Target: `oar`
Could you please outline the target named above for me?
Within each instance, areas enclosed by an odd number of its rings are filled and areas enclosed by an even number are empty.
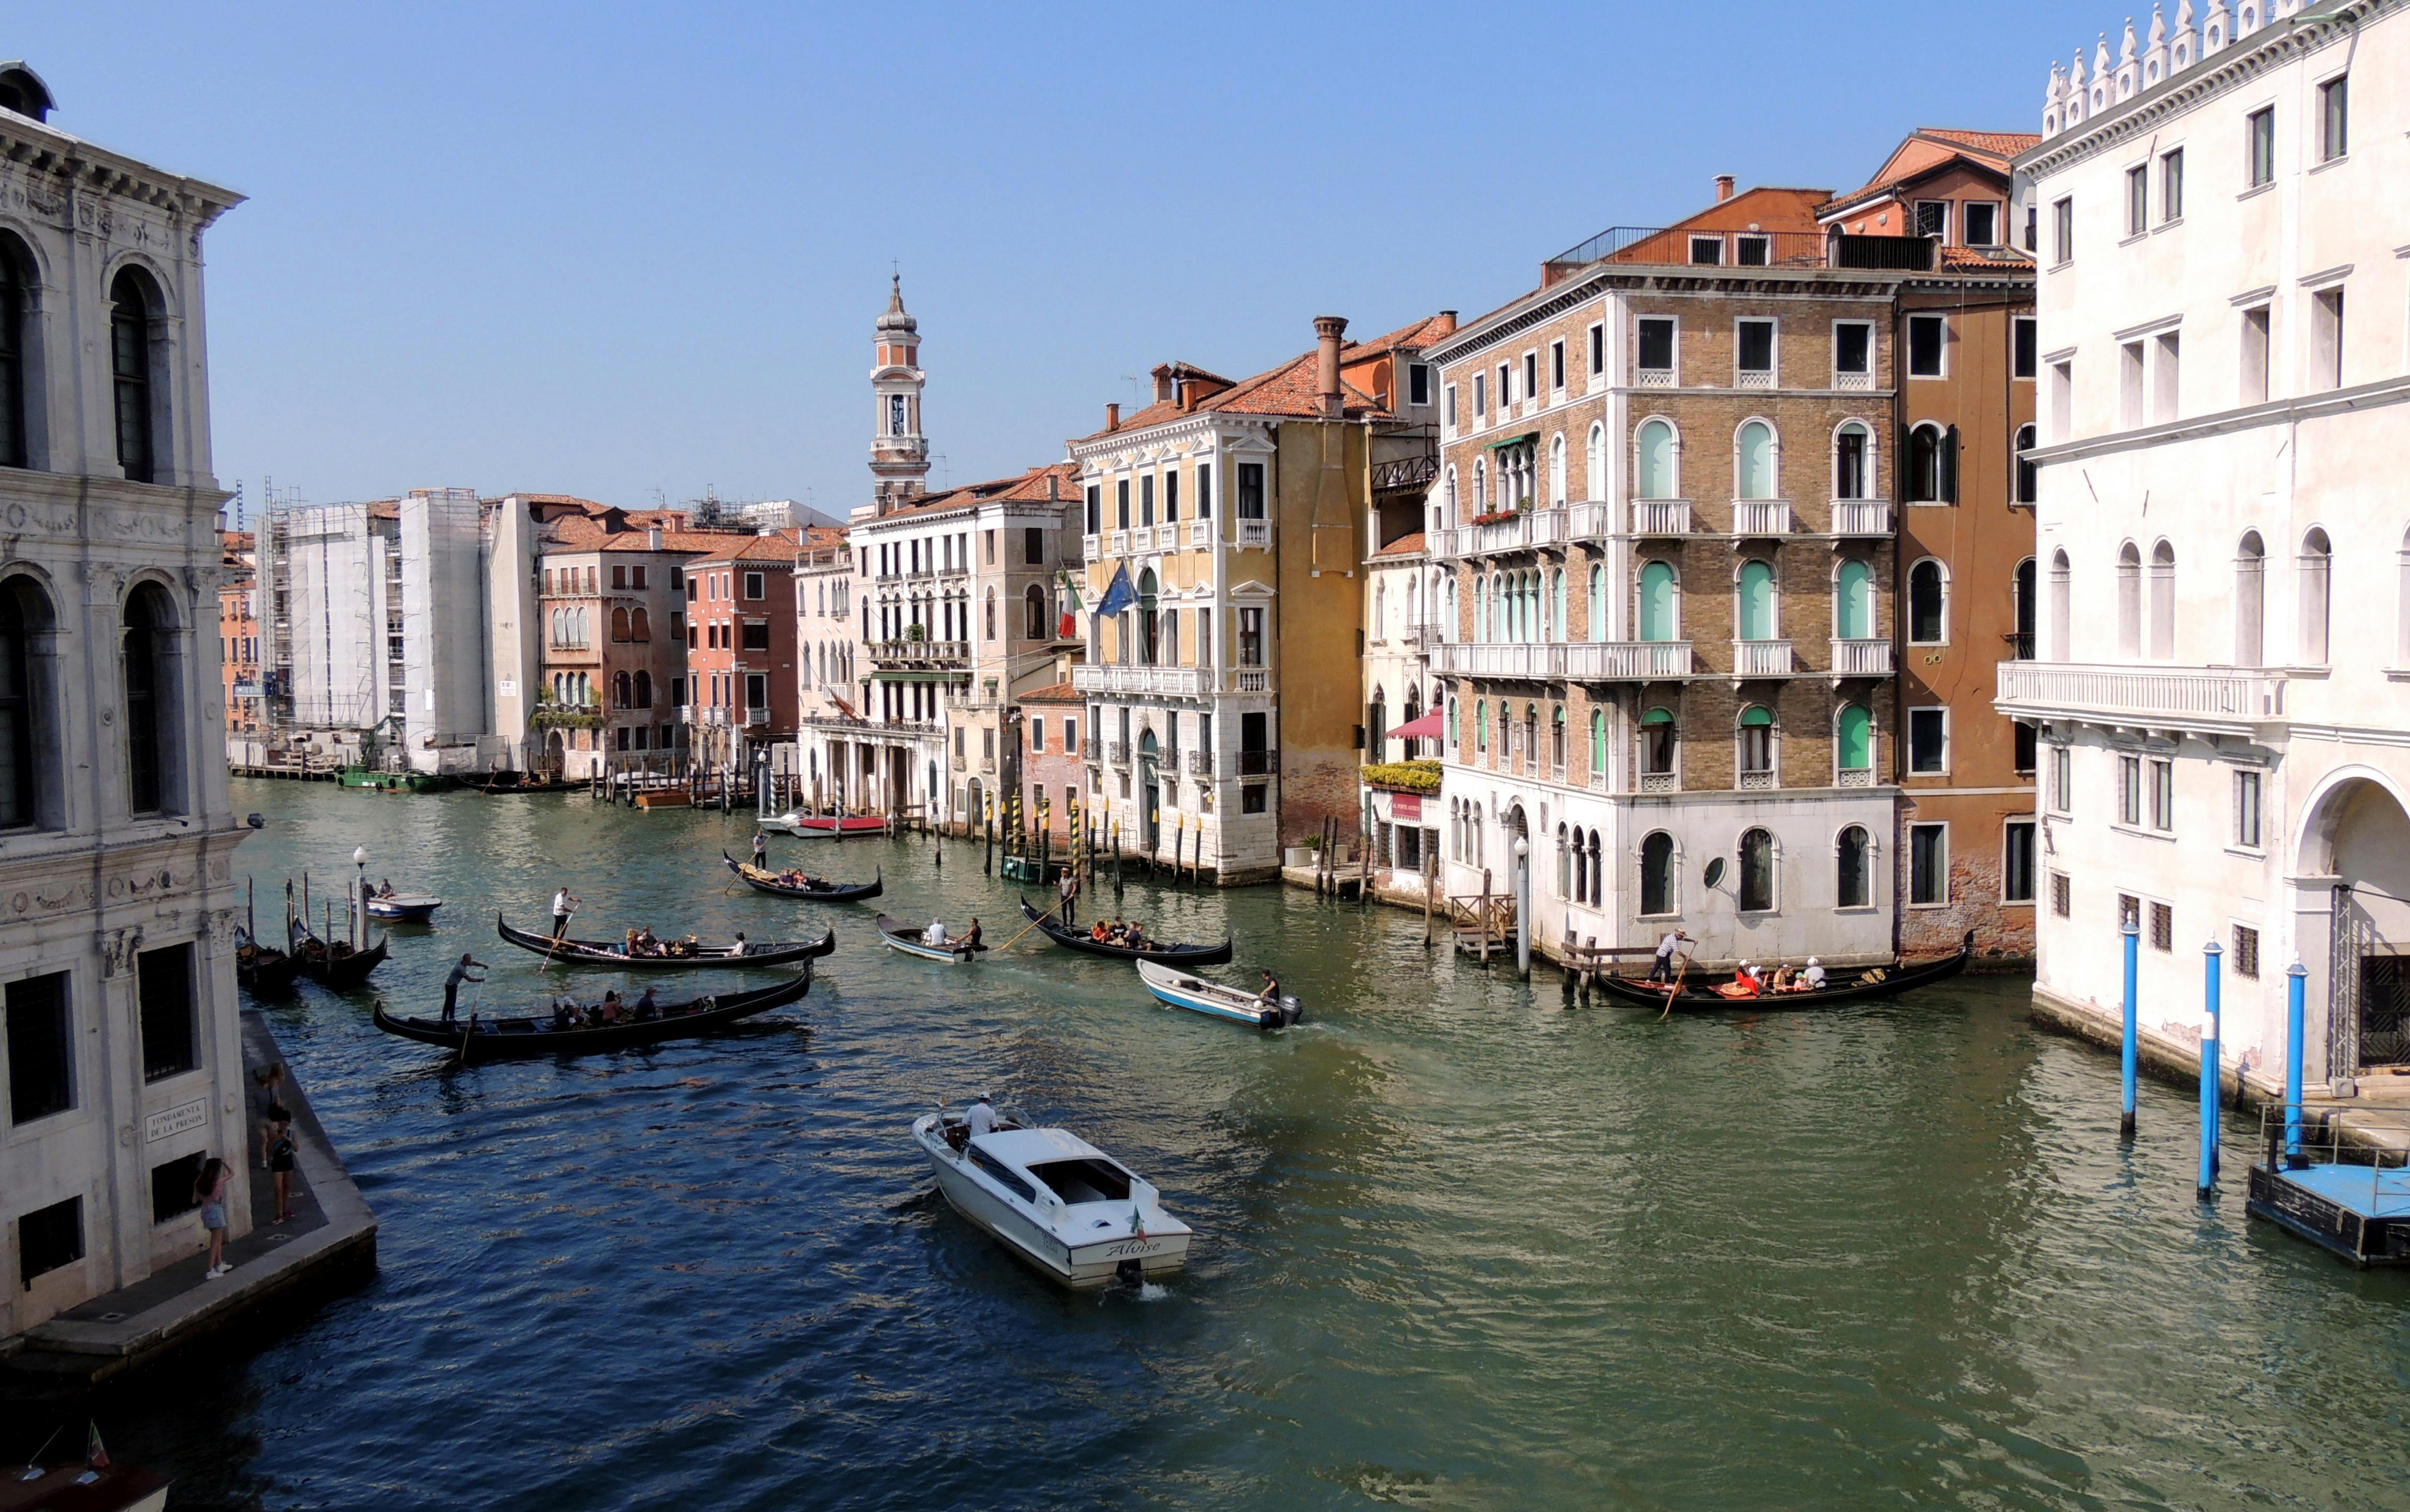
[[[1003,947],[997,949],[1007,950],[1038,926],[1049,914],[1040,914]]]
[[[1685,952],[1673,984],[1666,994],[1664,1007],[1661,1012],[1661,1022],[1670,1017],[1671,1004],[1681,989],[1682,982],[1692,958]]]
[[[566,930],[573,920],[576,910],[573,907],[564,920],[559,933],[554,938],[552,946],[545,952],[544,966],[547,967],[559,944],[566,939]]]

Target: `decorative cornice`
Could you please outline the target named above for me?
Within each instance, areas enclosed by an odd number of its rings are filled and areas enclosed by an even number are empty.
[[[1910,277],[1938,279],[1940,275],[1864,269],[1691,268],[1681,265],[1593,264],[1562,282],[1493,312],[1426,353],[1426,359],[1442,368],[1563,314],[1581,304],[1616,290],[1735,298],[1845,298],[1890,299]],[[2017,283],[2030,284],[2030,271]]]
[[[168,172],[13,113],[0,110],[0,158],[36,171],[50,174],[77,188],[125,197],[191,217],[195,229],[205,227],[225,211],[244,201],[245,196],[206,181]]]
[[[2410,375],[2301,397],[2093,437],[2029,451],[2025,455],[2037,464],[2051,464],[2279,424],[2286,424],[2410,401]]]

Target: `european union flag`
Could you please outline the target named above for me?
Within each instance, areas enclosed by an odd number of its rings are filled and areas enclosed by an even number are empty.
[[[1128,574],[1126,562],[1118,567],[1114,576],[1096,608],[1095,613],[1109,618],[1125,611],[1136,603],[1136,595]]]

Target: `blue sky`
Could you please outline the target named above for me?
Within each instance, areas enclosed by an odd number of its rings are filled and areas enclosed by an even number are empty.
[[[1610,224],[1661,224],[1704,202],[1719,171],[1753,182],[1851,188],[1915,124],[2034,129],[2048,68],[2127,13],[2104,0],[2000,6],[1863,4],[1122,7],[703,5],[123,5],[14,6],[0,53],[25,57],[53,86],[62,128],[251,195],[208,240],[217,471],[256,502],[264,476],[320,502],[432,485],[571,492],[633,505],[696,496],[805,498],[836,514],[866,496],[869,333],[895,264],[922,330],[936,477],[960,483],[1052,460],[1167,359],[1241,376],[1312,345],[1311,317],[1337,313],[1368,336],[1444,307],[1474,315],[1532,286],[1539,260]]]

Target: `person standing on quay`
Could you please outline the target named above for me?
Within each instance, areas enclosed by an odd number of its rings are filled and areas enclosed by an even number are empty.
[[[458,962],[447,975],[444,990],[444,1000],[442,1017],[443,1025],[448,1029],[454,1025],[457,1008],[457,987],[464,982],[480,983],[486,979],[471,975],[472,968],[486,969],[486,963],[475,962],[472,952],[464,952]]]
[[[201,1208],[200,1220],[208,1235],[210,1264],[204,1279],[216,1280],[233,1268],[223,1260],[227,1224],[225,1201],[232,1170],[226,1161],[212,1156],[204,1161],[196,1177],[193,1194]]]
[[[290,1131],[289,1118],[280,1118],[274,1126],[273,1138],[269,1147],[269,1166],[272,1175],[276,1208],[275,1223],[288,1223],[293,1217],[290,1186],[296,1161],[296,1146]]]
[[[269,1159],[269,1147],[277,1123],[290,1119],[281,1096],[286,1073],[281,1062],[276,1062],[258,1072],[256,1078],[262,1089],[261,1138],[260,1141],[264,1169],[268,1167]]]

